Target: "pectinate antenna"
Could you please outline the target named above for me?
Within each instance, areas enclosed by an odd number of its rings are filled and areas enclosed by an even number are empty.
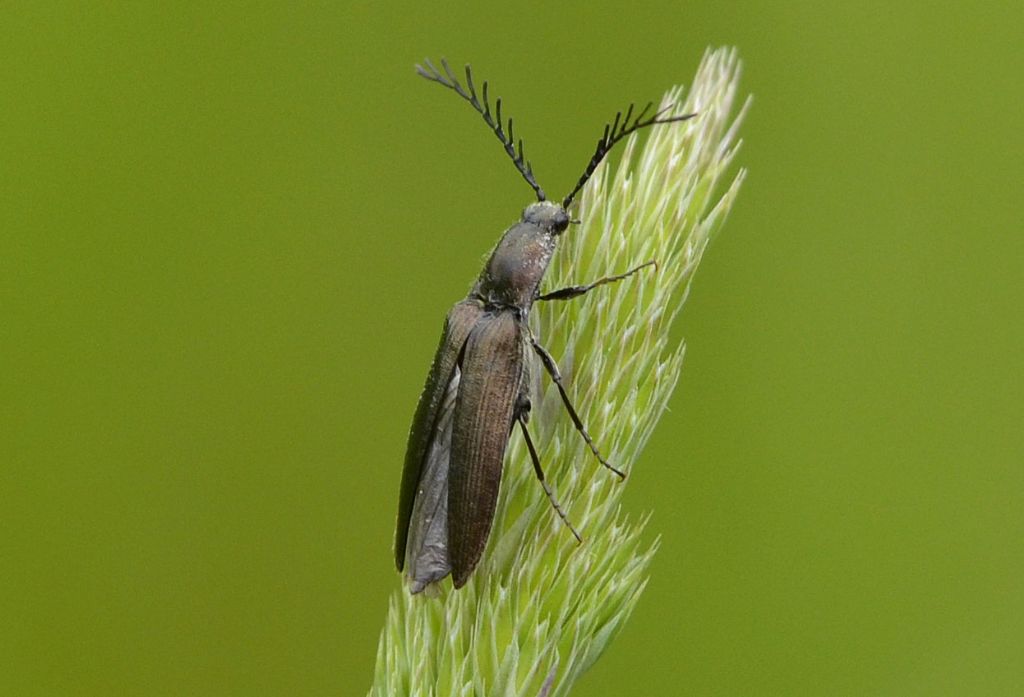
[[[594,154],[576,185],[564,199],[561,206],[567,209],[571,204],[575,196],[582,188],[592,175],[600,163],[615,144],[630,134],[642,128],[654,125],[683,121],[695,117],[696,113],[674,116],[662,116],[673,107],[666,107],[658,111],[651,116],[645,119],[653,104],[649,102],[630,124],[634,107],[630,105],[624,117],[621,111],[617,113],[613,123],[606,125],[602,137],[598,140]]]
[[[534,177],[530,162],[524,159],[522,139],[518,139],[518,153],[514,143],[513,119],[509,116],[507,124],[507,132],[503,129],[501,112],[502,102],[500,96],[495,103],[495,114],[492,115],[488,95],[488,84],[485,80],[482,84],[482,100],[478,96],[473,82],[471,69],[468,63],[465,68],[467,91],[454,75],[445,59],[441,58],[444,75],[437,69],[429,59],[425,60],[426,68],[418,64],[414,67],[420,76],[451,89],[468,102],[482,117],[501,142],[505,151],[512,160],[517,169],[529,185],[534,189],[539,201],[546,200],[545,193]]]

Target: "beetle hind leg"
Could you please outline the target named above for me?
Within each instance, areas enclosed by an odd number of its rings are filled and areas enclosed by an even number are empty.
[[[551,504],[563,522],[570,530],[579,544],[583,544],[583,539],[580,534],[570,521],[562,508],[556,498],[553,491],[546,481],[539,457],[527,427],[526,420],[523,414],[517,415],[517,420],[521,428],[533,465],[535,473],[545,492]]]

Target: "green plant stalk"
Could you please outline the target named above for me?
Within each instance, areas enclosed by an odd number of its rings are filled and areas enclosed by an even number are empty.
[[[454,592],[446,581],[438,597],[412,596],[401,586],[391,595],[387,620],[380,639],[371,696],[554,696],[567,694],[576,679],[599,658],[630,615],[647,583],[647,568],[658,545],[640,540],[648,516],[627,515],[618,503],[626,485],[596,463],[563,409],[557,391],[534,365],[534,406],[531,425],[547,479],[586,542],[579,546],[552,509],[536,480],[523,440],[514,433],[506,457],[497,513],[485,555],[466,587]],[[740,68],[735,50],[722,48],[706,52],[684,103],[681,86],[667,91],[661,106],[678,105],[673,113],[698,112],[696,119],[652,129],[641,149],[636,133],[630,137],[615,171],[602,164],[581,194],[579,214],[583,225],[565,234],[548,274],[547,288],[559,288],[618,273],[651,259],[658,260],[658,271],[647,270],[568,302],[539,303],[532,314],[533,329],[558,360],[580,415],[610,461],[630,472],[665,408],[681,371],[685,345],[671,338],[669,329],[684,303],[692,279],[708,243],[728,214],[746,173],[740,170],[727,180],[739,143],[737,131],[750,100],[733,116]]]

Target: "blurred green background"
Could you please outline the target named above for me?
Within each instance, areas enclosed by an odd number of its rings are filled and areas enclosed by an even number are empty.
[[[629,101],[656,98],[671,84],[690,80],[706,45],[737,45],[746,64],[742,92],[756,94],[739,161],[751,171],[733,216],[709,250],[681,325],[690,345],[682,384],[631,482],[625,504],[636,513],[654,509],[650,530],[663,536],[649,589],[631,622],[576,695],[1024,695],[1024,325],[1024,270],[1021,4],[631,3],[575,3],[457,7],[340,3],[224,5],[5,4],[0,13],[0,492],[0,695],[361,695],[368,688],[387,596],[399,581],[390,559],[394,512],[407,428],[446,310],[465,293],[489,247],[532,195],[466,105],[414,76],[411,65],[426,56],[473,62],[517,120],[540,181],[555,194],[568,188],[583,166],[604,122]]]

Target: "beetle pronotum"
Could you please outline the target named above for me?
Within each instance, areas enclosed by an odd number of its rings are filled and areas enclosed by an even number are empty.
[[[529,352],[534,351],[557,387],[570,418],[599,463],[623,479],[625,475],[604,458],[574,408],[555,361],[528,328],[528,316],[534,302],[573,299],[599,286],[623,279],[656,262],[647,262],[625,272],[586,284],[540,294],[539,287],[556,247],[557,238],[573,222],[567,208],[612,147],[629,134],[644,127],[687,120],[695,114],[666,116],[667,108],[650,114],[650,103],[634,117],[632,105],[607,126],[578,182],[560,203],[548,201],[523,154],[522,140],[516,145],[511,117],[503,127],[500,97],[492,114],[486,81],[479,97],[468,64],[465,69],[465,88],[442,59],[442,73],[429,60],[415,68],[421,76],[451,89],[480,113],[539,200],[526,207],[520,220],[505,232],[466,299],[451,308],[411,426],[401,486],[395,548],[397,568],[406,573],[413,594],[451,574],[456,589],[464,585],[481,558],[494,517],[506,445],[517,423],[526,443],[537,476],[555,510],[581,543],[582,539],[562,510],[545,480],[538,454],[527,428],[530,405],[528,369]]]

